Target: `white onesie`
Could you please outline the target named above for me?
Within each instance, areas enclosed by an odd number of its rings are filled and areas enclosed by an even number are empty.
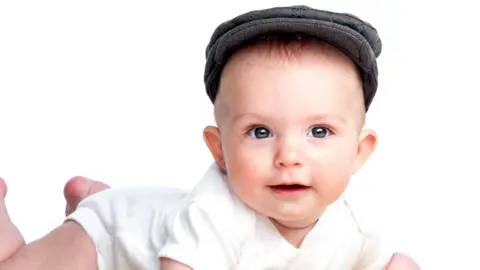
[[[329,207],[306,237],[300,248],[295,248],[279,234],[268,218],[259,215],[244,205],[232,192],[216,165],[212,165],[199,183],[189,193],[169,188],[111,189],[96,194],[81,202],[76,211],[67,218],[79,223],[91,238],[96,246],[99,270],[156,270],[161,269],[158,257],[166,256],[185,264],[196,270],[279,270],[283,269],[296,270],[318,270],[381,269],[386,266],[394,252],[372,231],[368,231],[357,222],[350,208],[342,197]]]

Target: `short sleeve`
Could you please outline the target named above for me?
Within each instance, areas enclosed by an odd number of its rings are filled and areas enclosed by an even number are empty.
[[[74,212],[66,218],[66,221],[74,221],[80,225],[91,238],[97,251],[97,262],[99,270],[114,269],[118,270],[135,269],[159,269],[157,254],[160,243],[156,241],[158,233],[153,228],[164,222],[165,214],[168,210],[168,205],[180,200],[185,196],[181,191],[171,189],[145,187],[147,188],[113,188],[95,194],[82,201]]]
[[[233,214],[224,216],[220,214],[221,205],[217,205],[217,209],[206,208],[193,202],[185,206],[174,214],[169,217],[164,232],[164,243],[158,254],[159,258],[166,257],[182,263],[196,270],[218,269],[219,270],[234,269],[237,263],[238,245],[235,239],[233,229],[235,225],[233,218]]]
[[[114,247],[114,242],[111,236],[112,236],[111,225],[116,221],[112,218],[114,209],[111,203],[112,196],[117,196],[120,191],[114,190],[107,190],[91,196],[79,203],[77,209],[67,217],[65,221],[74,221],[81,226],[94,243],[97,253],[97,266],[99,270],[109,269],[115,265]]]

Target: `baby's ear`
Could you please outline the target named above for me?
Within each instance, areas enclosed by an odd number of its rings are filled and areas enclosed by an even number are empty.
[[[226,170],[222,147],[221,138],[220,132],[218,127],[212,126],[208,126],[204,129],[203,134],[204,140],[212,155],[219,167],[224,171]]]
[[[373,130],[369,129],[365,129],[359,132],[359,141],[357,150],[357,154],[353,170],[353,174],[357,173],[363,166],[374,151],[376,147],[377,143],[377,136],[375,132]]]

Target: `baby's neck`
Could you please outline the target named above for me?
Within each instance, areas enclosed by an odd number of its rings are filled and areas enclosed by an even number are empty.
[[[312,223],[311,221],[308,225],[302,226],[289,226],[273,219],[270,219],[273,224],[281,235],[291,244],[297,248],[300,248],[303,242],[303,241],[307,235],[315,225],[316,221]]]

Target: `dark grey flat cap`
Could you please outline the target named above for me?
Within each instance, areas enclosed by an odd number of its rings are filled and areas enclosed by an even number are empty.
[[[260,37],[275,34],[293,34],[304,35],[319,39],[336,47],[352,60],[358,66],[362,76],[365,102],[365,107],[367,111],[376,93],[378,84],[378,71],[376,59],[380,55],[382,48],[382,42],[375,28],[368,23],[351,14],[333,12],[314,9],[306,6],[291,6],[289,7],[281,7],[252,11],[238,16],[219,25],[214,32],[206,49],[206,62],[204,78],[207,93],[211,101],[214,102],[217,94],[220,77],[223,69],[230,56],[241,47],[252,40]]]

